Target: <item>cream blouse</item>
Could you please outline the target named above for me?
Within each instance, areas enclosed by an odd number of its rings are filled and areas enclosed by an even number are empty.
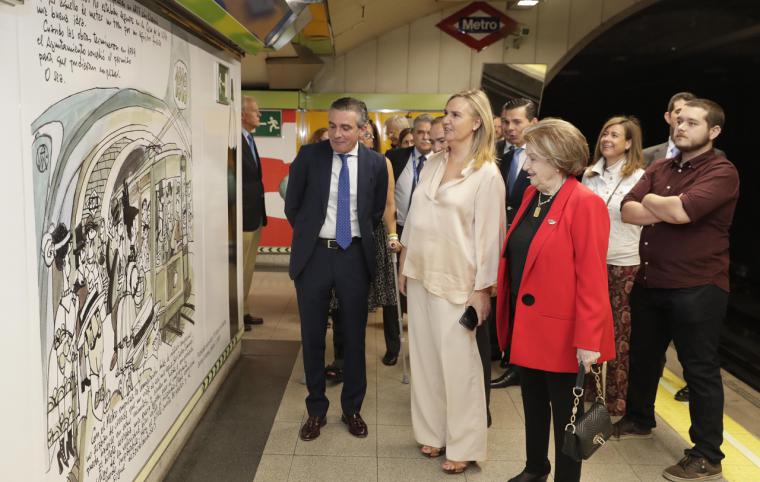
[[[421,282],[428,292],[445,299],[454,304],[464,304],[473,291],[487,288],[496,284],[501,246],[506,233],[505,190],[503,179],[495,162],[486,163],[479,169],[474,169],[471,162],[461,173],[463,177],[441,185],[447,162],[447,155],[444,151],[431,156],[427,161],[420,175],[421,180],[414,192],[401,241],[406,248],[403,275]]]

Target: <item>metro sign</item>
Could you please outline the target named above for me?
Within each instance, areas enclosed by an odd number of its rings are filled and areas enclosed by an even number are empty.
[[[518,29],[518,23],[487,3],[480,1],[470,3],[470,4],[440,22],[435,26],[465,44],[479,52],[487,46],[512,33]]]

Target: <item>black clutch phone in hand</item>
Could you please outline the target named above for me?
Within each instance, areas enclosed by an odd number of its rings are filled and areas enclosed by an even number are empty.
[[[459,323],[466,328],[473,331],[477,328],[478,322],[478,316],[476,311],[473,306],[468,306],[463,314],[459,319]]]

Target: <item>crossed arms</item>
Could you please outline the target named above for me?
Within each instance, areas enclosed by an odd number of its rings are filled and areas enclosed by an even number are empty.
[[[681,195],[673,196],[660,196],[652,193],[648,193],[642,198],[641,202],[633,201],[628,201],[622,206],[621,213],[623,222],[638,225],[642,225],[655,224],[661,222],[665,222],[671,224],[686,224],[692,221],[685,210],[681,199]]]

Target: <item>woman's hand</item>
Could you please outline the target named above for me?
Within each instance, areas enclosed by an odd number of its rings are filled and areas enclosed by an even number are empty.
[[[406,296],[406,284],[407,278],[404,274],[399,274],[398,277],[398,287],[399,291],[402,295]]]
[[[388,249],[393,253],[398,253],[401,249],[401,244],[399,240],[397,239],[389,239],[388,244]]]
[[[490,313],[491,306],[490,301],[490,288],[482,290],[474,291],[466,302],[466,306],[472,306],[475,310],[478,316],[478,326],[480,326],[487,318]]]
[[[595,351],[585,350],[586,349],[577,348],[577,356],[578,362],[583,364],[586,373],[589,373],[591,369],[591,365],[597,362],[600,357],[600,353]]]

